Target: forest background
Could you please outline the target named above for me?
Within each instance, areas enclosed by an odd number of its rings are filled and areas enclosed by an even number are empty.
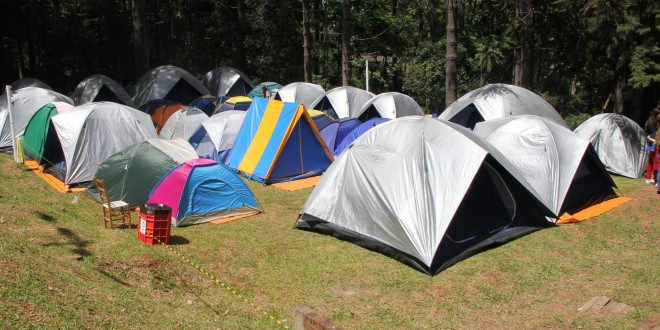
[[[651,109],[658,106],[660,95],[660,3],[656,0],[400,0],[160,0],[23,0],[4,1],[0,15],[0,82],[8,84],[22,77],[37,78],[62,93],[71,94],[79,82],[92,74],[103,74],[121,83],[128,91],[141,75],[153,67],[169,64],[180,67],[199,77],[218,66],[232,66],[242,71],[256,83],[270,81],[286,84],[301,81],[315,82],[327,89],[344,85],[367,88],[366,69],[368,64],[368,89],[374,93],[397,91],[413,97],[429,114],[442,112],[448,104],[465,93],[489,83],[519,84],[540,94],[557,109],[572,127],[592,115],[601,112],[619,112],[642,124]]]

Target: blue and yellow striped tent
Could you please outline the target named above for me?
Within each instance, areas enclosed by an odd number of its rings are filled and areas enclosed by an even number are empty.
[[[237,136],[236,141],[226,163],[227,166],[252,179],[264,183],[273,183],[290,181],[319,174],[325,171],[332,161],[333,157],[310,116],[302,104],[285,102],[256,97],[247,112],[246,117]]]

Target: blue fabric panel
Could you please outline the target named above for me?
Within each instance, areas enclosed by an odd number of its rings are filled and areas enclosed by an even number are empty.
[[[372,118],[366,122],[356,127],[344,138],[340,142],[333,152],[335,156],[339,154],[344,150],[356,139],[373,127],[379,124],[389,121],[391,119],[385,118]]]
[[[339,123],[339,128],[336,134],[335,141],[333,145],[329,146],[332,152],[334,152],[334,150],[352,130],[362,124],[358,119],[352,118],[343,118]]]
[[[268,103],[268,99],[256,97],[247,112],[246,116],[237,136],[230,155],[229,156],[226,161],[226,165],[235,170],[237,170],[255,135],[262,119]]]
[[[337,133],[340,127],[340,125],[339,121],[335,121],[329,124],[320,131],[322,137],[326,144],[330,149],[331,153],[333,151],[336,141],[336,139]]]
[[[280,149],[285,147],[283,144],[288,142],[285,141],[288,128],[292,123],[292,121],[298,110],[299,104],[286,102],[281,111],[273,132],[259,161],[252,174],[255,176],[267,179],[268,173],[276,160],[277,155]]]
[[[299,176],[307,176],[324,172],[333,161],[327,156],[325,146],[319,141],[311,128],[309,123],[303,117],[295,127],[281,155],[277,160],[272,172],[268,179],[268,182],[286,181],[287,178]]]
[[[329,117],[324,115],[320,115],[312,118],[317,128],[320,130],[327,126],[328,125],[333,122],[333,119]]]

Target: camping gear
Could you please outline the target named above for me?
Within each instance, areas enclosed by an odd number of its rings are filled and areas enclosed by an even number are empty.
[[[564,127],[542,117],[526,115],[489,120],[478,123],[474,129],[475,134],[483,138],[508,159],[519,171],[523,176],[516,179],[527,181],[539,198],[555,215],[560,216],[565,212],[574,213],[593,205],[617,197],[614,189],[616,185],[606,170],[588,141]]]
[[[135,107],[133,100],[122,86],[114,80],[102,74],[97,74],[86,78],[78,84],[72,95],[73,100],[75,105],[88,104],[86,103],[105,101],[113,102],[123,104],[131,107]]]
[[[216,106],[219,104],[220,98],[210,95],[205,95],[193,100],[190,104],[190,106],[195,107],[201,110],[210,117],[215,110]]]
[[[301,82],[295,82],[287,85],[278,90],[274,97],[275,100],[279,100],[285,102],[299,103],[304,105],[306,109],[311,107],[312,103],[319,97],[324,94],[325,90],[319,85],[311,83]]]
[[[262,82],[253,88],[247,95],[249,97],[253,99],[257,97],[266,97],[263,92],[263,87],[266,87],[270,94],[273,96],[283,87],[282,85],[274,82]]]
[[[468,128],[473,129],[476,123],[487,120],[512,116],[527,115],[534,115],[546,118],[564,127],[568,127],[561,115],[546,101],[538,95],[524,88],[512,85],[502,84],[489,84],[465,94],[459,99],[453,103],[439,115],[439,119],[447,120]]]
[[[144,108],[146,113],[150,115],[154,126],[157,133],[160,134],[163,127],[171,116],[185,107],[183,104],[176,102],[164,100],[152,100],[152,102],[145,104]]]
[[[110,156],[99,165],[94,175],[95,178],[102,179],[106,182],[110,200],[122,200],[132,207],[136,207],[148,201],[149,194],[160,180],[175,167],[189,160],[198,158],[194,150],[187,141],[181,139],[165,140],[154,138],[134,144]],[[94,185],[89,185],[87,192],[91,197],[98,198]]]
[[[148,203],[169,205],[172,209],[172,226],[183,226],[201,223],[216,219],[232,217],[253,215],[259,213],[261,209],[253,194],[244,182],[233,172],[225,166],[212,160],[200,158],[188,161],[174,169],[161,180],[151,192]]]
[[[185,70],[171,65],[163,65],[155,68],[144,74],[133,87],[130,94],[135,104],[139,107],[150,100],[155,99],[165,99],[183,104],[189,104],[198,97],[211,94],[201,82],[191,74]]]
[[[243,73],[239,70],[231,67],[223,66],[210,71],[205,74],[202,80],[202,84],[214,95],[217,97],[227,96],[231,97],[236,96],[245,96],[253,89],[254,85],[250,79]]]
[[[71,104],[60,102],[53,102],[45,105],[34,114],[26,126],[22,143],[26,158],[34,160],[38,163],[41,163],[44,151],[44,146],[49,134],[54,136],[56,133],[50,130],[50,119],[51,117],[74,108]]]
[[[234,110],[238,110],[247,111],[247,110],[252,102],[251,98],[244,96],[236,96],[228,99],[223,102],[216,107],[214,114],[217,114],[226,111]]]
[[[12,93],[12,111],[14,130],[14,135],[22,135],[24,130],[32,116],[42,107],[47,104],[54,102],[61,102],[73,104],[73,101],[68,97],[54,91],[37,87],[26,87]],[[8,115],[8,110],[5,95],[4,102],[0,103],[0,149],[12,149],[12,140],[10,122]]]
[[[169,139],[180,138],[187,140],[193,135],[201,125],[202,122],[210,118],[203,111],[193,107],[185,107],[171,114],[159,132],[159,138],[164,139]]]
[[[358,118],[354,116],[364,105],[367,102],[375,96],[374,94],[359,88],[350,86],[341,86],[327,91],[312,102],[310,108],[324,112],[334,118],[340,119],[342,118],[353,117]]]
[[[593,116],[577,127],[574,132],[580,136],[590,141],[599,158],[607,170],[611,173],[631,178],[641,178],[647,165],[648,153],[645,148],[647,134],[641,126],[629,118],[620,114],[612,113],[604,113]]]
[[[320,132],[324,140],[330,151],[334,154],[337,147],[340,143],[350,132],[361,124],[363,124],[357,118],[345,118],[339,119],[330,123],[320,130]]]
[[[264,183],[270,183],[293,180],[320,174],[329,166],[333,159],[332,155],[303,105],[299,104],[267,99],[256,97],[248,111],[226,163],[229,167],[252,179]]]
[[[157,137],[149,116],[141,111],[120,104],[109,102],[96,102],[79,106],[50,118],[56,133],[56,137],[47,139],[43,158],[48,159],[51,163],[45,170],[59,178],[67,185],[91,181],[97,168],[106,158],[123,149],[136,143]]]
[[[239,131],[247,113],[246,111],[230,110],[215,115],[203,122],[200,128],[190,137],[189,142],[195,150],[200,158],[206,158],[215,160],[220,163],[224,164],[234,144]]]
[[[144,204],[140,206],[140,210],[138,228],[138,239],[142,242],[149,245],[158,244],[169,245],[170,237],[171,217],[172,211],[171,207],[163,204]]]
[[[389,121],[367,132],[342,153],[326,171],[302,208],[296,228],[331,235],[389,256],[429,275],[435,275],[444,269],[486,248],[502,244],[542,228],[553,226],[544,217],[553,215],[530,191],[529,187],[515,179],[517,170],[500,154],[487,143],[463,127],[447,122],[419,116],[410,116]]]
[[[424,112],[414,99],[404,94],[393,92],[388,92],[377,95],[365,103],[362,108],[357,111],[353,116],[363,122],[375,117],[387,118],[391,119],[410,116],[424,115]]]
[[[338,155],[349,146],[352,142],[372,128],[378,125],[391,120],[388,118],[384,118],[376,117],[366,121],[357,127],[351,130],[349,134],[341,140],[337,146],[334,151],[334,155]]]

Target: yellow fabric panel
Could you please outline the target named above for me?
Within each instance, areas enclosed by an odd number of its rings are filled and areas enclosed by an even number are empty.
[[[299,120],[303,113],[306,113],[305,109],[303,105],[299,105],[296,110],[295,114],[292,119],[285,133],[276,153],[274,159],[275,162],[278,159],[292,132]],[[274,166],[273,167],[273,163],[268,170],[267,174],[264,178],[269,178],[272,170]],[[270,104],[273,102],[269,102],[269,106]]]
[[[238,170],[248,174],[252,174],[260,159],[270,139],[278,121],[284,102],[268,102],[265,112],[255,135],[239,166]]]

